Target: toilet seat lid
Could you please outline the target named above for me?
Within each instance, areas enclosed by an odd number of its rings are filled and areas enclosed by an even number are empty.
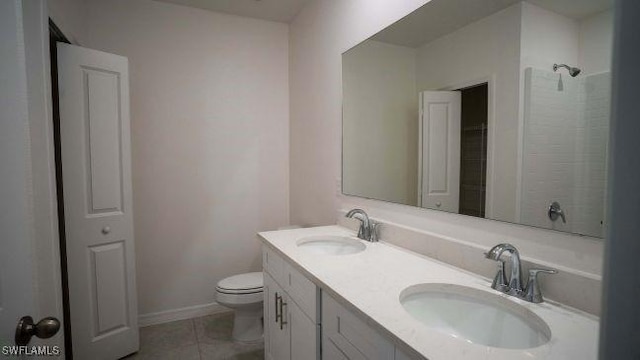
[[[254,290],[258,290],[263,288],[263,272],[252,272],[228,277],[220,281],[217,285],[218,289],[232,291]]]

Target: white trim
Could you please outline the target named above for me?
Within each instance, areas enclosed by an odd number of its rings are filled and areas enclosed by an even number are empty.
[[[192,306],[158,312],[139,315],[138,322],[139,327],[143,327],[165,323],[181,320],[196,318],[209,315],[231,311],[231,309],[219,304],[216,302],[211,302],[213,303]]]
[[[48,9],[46,0],[22,0],[20,3],[23,16],[28,99],[31,179],[30,185],[32,225],[31,233],[33,238],[34,269],[36,273],[36,283],[35,302],[37,309],[33,316],[39,318],[52,315],[63,322],[62,282],[58,229],[57,198],[55,182],[55,169],[52,114],[49,41]],[[64,354],[64,336],[62,328],[55,337],[42,342],[42,344],[60,346]]]

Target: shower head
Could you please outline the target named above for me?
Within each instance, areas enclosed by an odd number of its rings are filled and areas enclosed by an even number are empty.
[[[554,64],[553,67],[554,72],[556,72],[559,68],[563,67],[567,69],[571,77],[576,77],[581,71],[582,70],[576,67],[571,67],[565,64]]]

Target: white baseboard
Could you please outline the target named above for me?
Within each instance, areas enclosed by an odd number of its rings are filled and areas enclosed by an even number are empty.
[[[165,323],[180,320],[190,319],[209,315],[219,313],[231,311],[232,310],[215,302],[211,302],[213,303],[192,306],[188,307],[169,310],[154,313],[142,314],[138,316],[138,323],[139,327],[143,327]]]

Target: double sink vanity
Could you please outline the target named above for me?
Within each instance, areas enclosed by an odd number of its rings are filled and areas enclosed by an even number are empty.
[[[363,240],[362,227],[359,234],[343,226],[326,226],[259,233],[263,243],[263,261],[265,280],[265,344],[267,359],[281,360],[296,359],[595,359],[597,355],[598,322],[595,317],[561,305],[544,302],[534,303],[532,297],[527,297],[526,284],[516,293],[509,288],[512,279],[504,273],[504,263],[498,253],[498,273],[494,281],[385,242]],[[502,253],[505,249],[496,247],[492,251]],[[537,288],[538,301],[543,300]]]
[[[360,229],[332,226],[259,233],[264,246],[266,356],[272,360],[331,359],[428,359],[432,360],[483,359],[593,359],[597,358],[603,239],[607,224],[606,199],[610,116],[613,13],[610,1],[469,1],[431,0],[342,54],[342,156],[340,209],[363,206],[376,209],[384,226],[379,230],[362,211],[352,210],[345,215],[362,221]],[[318,219],[297,217],[291,221],[314,221]]]

